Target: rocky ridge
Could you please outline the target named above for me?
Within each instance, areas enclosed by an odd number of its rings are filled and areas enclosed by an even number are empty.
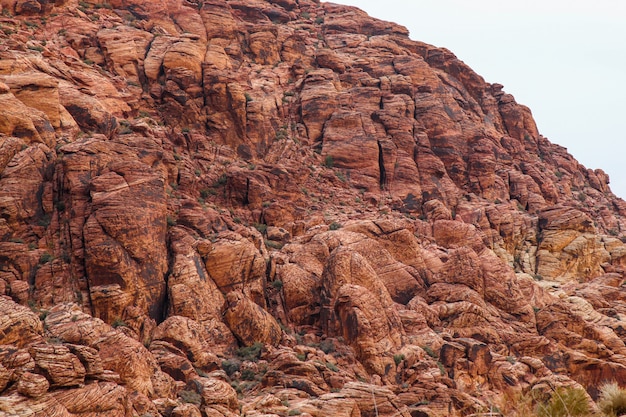
[[[571,155],[539,134],[530,112],[497,84],[488,84],[449,51],[409,39],[406,28],[369,17],[358,9],[310,0],[86,1],[0,0],[0,416],[347,416],[421,416],[466,415],[502,407],[512,392],[545,396],[557,387],[583,387],[592,399],[603,381],[626,381],[624,284],[626,204],[611,193],[605,172],[583,168]]]

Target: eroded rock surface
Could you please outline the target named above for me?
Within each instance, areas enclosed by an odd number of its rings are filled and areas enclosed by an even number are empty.
[[[508,390],[525,393],[563,386],[584,387],[593,398],[605,379],[626,380],[624,283],[626,203],[611,193],[607,174],[582,167],[572,156],[539,133],[530,113],[498,84],[488,84],[449,51],[409,39],[406,28],[370,17],[356,8],[311,0],[201,1],[90,0],[85,2],[6,0],[1,3],[0,42],[0,415],[109,416],[146,415],[172,417],[308,415],[317,416],[444,416],[482,413]]]

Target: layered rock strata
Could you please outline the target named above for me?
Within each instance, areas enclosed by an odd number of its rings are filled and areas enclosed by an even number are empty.
[[[282,416],[414,416],[465,415],[484,411],[513,391],[541,396],[559,386],[583,387],[593,399],[603,381],[626,381],[624,284],[626,203],[611,192],[607,174],[581,166],[564,148],[541,136],[529,111],[498,85],[488,83],[447,50],[409,39],[406,28],[371,18],[358,9],[310,0],[232,0],[174,1],[112,0],[62,1],[2,0],[0,23],[0,416]]]

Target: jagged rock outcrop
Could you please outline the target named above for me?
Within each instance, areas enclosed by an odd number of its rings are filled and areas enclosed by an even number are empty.
[[[238,0],[172,1],[118,0],[58,1],[2,0],[0,22],[0,415],[109,416],[146,415],[176,417],[290,415],[335,416],[462,415],[483,412],[507,391],[546,393],[556,387],[582,387],[594,398],[604,380],[626,378],[624,286],[626,203],[611,193],[605,172],[589,170],[540,134],[530,112],[497,84],[488,84],[449,51],[409,39],[406,28],[370,17],[358,9],[314,0]]]

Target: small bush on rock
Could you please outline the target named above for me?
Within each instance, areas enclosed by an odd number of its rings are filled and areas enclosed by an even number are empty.
[[[598,403],[600,410],[606,415],[610,417],[614,417],[626,414],[626,390],[619,387],[617,383],[613,382],[602,385],[600,389],[600,393]]]
[[[222,368],[226,373],[231,378],[234,373],[239,371],[241,367],[241,361],[237,359],[232,359],[228,360],[224,360],[222,363]]]
[[[566,388],[561,387],[554,391],[547,403],[537,405],[537,413],[539,417],[566,417],[587,416],[591,415],[588,399],[584,390],[579,388],[574,388],[570,387]]]
[[[260,357],[262,353],[263,349],[263,344],[259,342],[253,343],[253,345],[237,349],[236,354],[240,359],[245,360],[256,362]]]
[[[195,405],[199,407],[202,403],[202,399],[201,395],[194,391],[187,390],[183,390],[178,393],[179,398],[185,403],[190,403]]]

